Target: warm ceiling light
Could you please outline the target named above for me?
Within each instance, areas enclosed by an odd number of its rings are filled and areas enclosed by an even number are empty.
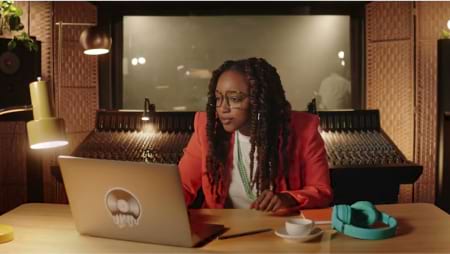
[[[109,49],[105,49],[102,48],[98,49],[88,49],[84,50],[84,54],[89,55],[98,55],[107,54],[109,51]]]
[[[345,54],[344,51],[339,51],[338,54],[339,59],[344,59]]]
[[[105,31],[95,26],[90,27],[83,31],[80,37],[80,42],[84,49],[84,53],[88,55],[99,55],[108,53],[110,51],[112,40]]]
[[[145,64],[146,63],[146,59],[143,57],[139,57],[138,59],[138,63],[141,64]]]

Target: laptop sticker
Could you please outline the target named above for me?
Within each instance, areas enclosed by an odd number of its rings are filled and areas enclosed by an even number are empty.
[[[128,190],[119,187],[115,187],[107,191],[105,198],[105,202],[106,208],[110,213],[112,217],[113,223],[117,225],[119,228],[132,227],[139,225],[139,220],[142,214],[142,207],[137,197],[133,193]]]

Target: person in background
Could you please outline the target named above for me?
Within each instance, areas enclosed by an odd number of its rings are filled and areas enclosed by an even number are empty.
[[[328,76],[321,81],[318,93],[314,95],[318,98],[318,109],[332,110],[335,109],[352,109],[351,92],[350,69],[345,66],[344,55],[339,56],[339,51],[338,56],[339,58],[333,62],[334,64],[333,69]]]
[[[351,109],[351,82],[336,72],[332,72],[332,73],[321,81],[318,93],[319,99],[320,97],[319,109]]]
[[[250,208],[282,215],[308,208],[327,207],[332,200],[332,190],[330,184],[329,171],[324,143],[319,133],[319,120],[317,116],[306,113],[291,111],[291,104],[287,101],[277,70],[263,58],[250,58],[242,60],[224,62],[212,75],[209,85],[208,100],[206,112],[197,112],[194,120],[194,132],[179,163],[179,168],[187,206],[193,202],[199,189],[203,189],[205,199],[202,208]]]

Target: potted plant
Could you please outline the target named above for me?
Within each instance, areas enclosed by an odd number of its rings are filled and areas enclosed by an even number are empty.
[[[20,18],[23,13],[22,9],[18,6],[14,5],[14,0],[2,0],[0,7],[0,36],[7,34],[11,34],[12,38],[8,44],[8,49],[11,50],[15,48],[20,42],[24,47],[30,51],[38,51],[38,46],[36,42],[23,30],[24,26],[21,22],[21,18]]]

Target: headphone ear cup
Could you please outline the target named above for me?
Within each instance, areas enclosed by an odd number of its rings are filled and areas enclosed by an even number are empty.
[[[373,204],[367,201],[359,201],[351,205],[351,208],[355,210],[353,210],[352,224],[362,227],[368,227],[372,225],[377,221],[380,219],[380,213],[375,207]]]
[[[338,220],[345,224],[349,224],[351,223],[352,213],[351,207],[347,205],[335,205],[336,212],[336,216]]]

